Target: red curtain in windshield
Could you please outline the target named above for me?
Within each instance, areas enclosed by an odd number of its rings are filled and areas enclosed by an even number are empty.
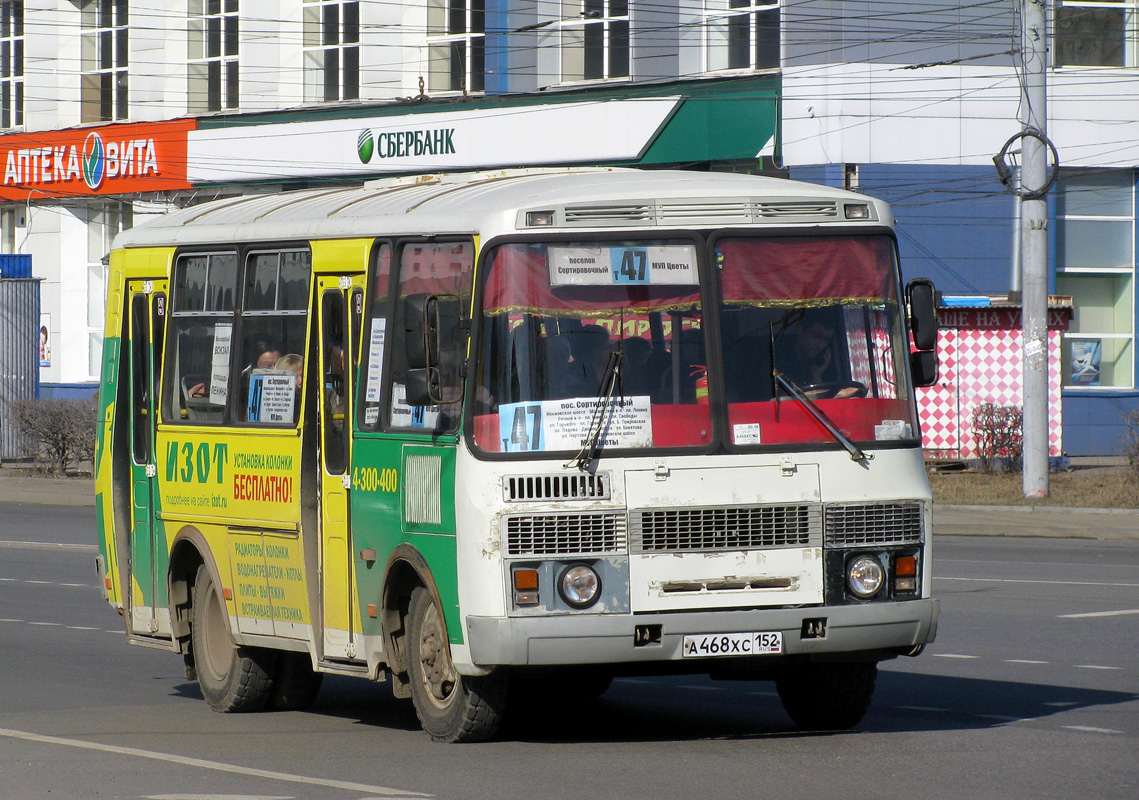
[[[590,312],[611,313],[621,309],[633,313],[661,310],[681,310],[698,306],[700,301],[699,288],[695,286],[574,286],[550,287],[549,268],[545,248],[526,245],[504,245],[496,250],[485,291],[483,308],[486,314],[517,313],[531,313],[549,316],[572,314],[576,316],[589,316]]]
[[[766,300],[777,306],[783,301],[819,300],[854,301],[871,298],[893,300],[895,296],[892,279],[893,251],[891,238],[883,236],[869,237],[815,237],[764,239],[723,239],[718,244],[721,259],[721,282],[724,302],[752,304]]]

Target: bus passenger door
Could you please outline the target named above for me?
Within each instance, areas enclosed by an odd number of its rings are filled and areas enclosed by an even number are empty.
[[[319,277],[317,283],[319,318],[319,366],[322,383],[318,401],[320,424],[320,547],[321,553],[320,586],[324,657],[328,658],[351,659],[357,656],[354,629],[359,614],[354,602],[354,580],[352,574],[352,542],[349,513],[350,457],[353,387],[351,366],[357,338],[349,319],[349,308],[352,298],[362,298],[363,276],[355,280],[348,277]]]
[[[170,631],[166,602],[165,579],[166,552],[159,525],[155,521],[155,507],[157,471],[154,446],[158,411],[157,400],[166,307],[166,281],[128,281],[127,294],[129,334],[130,435],[131,461],[131,543],[129,600],[131,633],[149,636]]]

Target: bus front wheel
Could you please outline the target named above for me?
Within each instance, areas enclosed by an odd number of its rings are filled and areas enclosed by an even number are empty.
[[[873,695],[877,673],[877,663],[872,662],[824,662],[799,664],[776,677],[776,687],[784,708],[793,721],[803,730],[837,730],[851,728],[862,719],[869,707]]]
[[[412,593],[408,613],[407,631],[408,641],[408,669],[412,700],[422,726],[433,740],[441,742],[463,742],[484,741],[492,737],[499,727],[506,698],[506,677],[498,672],[484,677],[461,676],[456,670],[451,658],[445,622],[437,604],[426,588],[418,587]]]
[[[271,651],[258,648],[237,646],[230,635],[226,619],[227,612],[221,593],[208,568],[203,564],[198,570],[193,591],[191,618],[192,647],[199,686],[204,698],[213,710],[221,712],[255,711],[264,707],[271,694],[276,655]]]

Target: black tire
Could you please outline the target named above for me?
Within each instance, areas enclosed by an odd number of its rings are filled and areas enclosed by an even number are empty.
[[[323,673],[313,671],[310,654],[297,652],[284,652],[279,655],[268,705],[271,710],[303,710],[309,707],[315,700],[322,684]]]
[[[873,662],[808,663],[798,665],[776,677],[776,687],[784,708],[796,725],[805,730],[838,730],[852,728],[864,717],[872,700],[877,673],[877,664]]]
[[[500,726],[507,693],[506,676],[498,672],[484,677],[461,676],[455,669],[451,659],[446,627],[442,614],[430,593],[420,586],[412,592],[406,627],[408,640],[408,670],[412,700],[422,727],[433,740],[446,743],[484,741],[490,739]]]
[[[276,655],[275,651],[236,645],[229,632],[225,602],[207,567],[199,567],[193,591],[191,614],[192,647],[198,682],[204,698],[213,710],[221,712],[241,712],[258,710],[264,707],[271,694]]]

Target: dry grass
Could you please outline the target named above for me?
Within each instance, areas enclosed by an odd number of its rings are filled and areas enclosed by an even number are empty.
[[[1076,469],[1068,472],[1052,472],[1049,477],[1049,497],[1044,500],[1026,498],[1023,493],[1023,479],[1021,473],[1003,473],[985,474],[977,471],[947,472],[931,471],[929,476],[935,502],[959,505],[1048,505],[1093,508],[1139,508],[1139,472],[1127,466]]]

